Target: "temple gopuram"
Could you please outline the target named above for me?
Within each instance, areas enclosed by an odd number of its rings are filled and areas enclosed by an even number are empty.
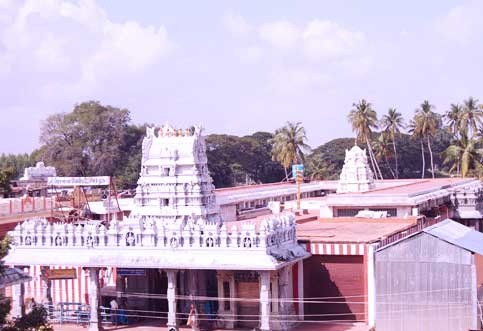
[[[142,144],[142,164],[132,212],[122,220],[113,219],[109,222],[91,221],[78,225],[60,222],[49,222],[45,219],[31,219],[18,225],[10,234],[13,239],[12,247],[6,259],[6,264],[18,266],[39,266],[42,283],[43,302],[52,303],[52,282],[46,275],[49,269],[66,266],[88,273],[89,304],[90,310],[89,331],[102,330],[100,314],[101,298],[100,274],[112,273],[116,270],[133,270],[132,276],[125,272],[123,277],[118,271],[115,281],[115,296],[127,299],[132,309],[166,312],[166,325],[170,331],[177,330],[191,304],[215,303],[217,316],[223,321],[217,325],[227,328],[259,326],[262,331],[287,328],[287,315],[296,315],[296,305],[291,300],[298,291],[294,288],[293,269],[310,255],[303,247],[297,244],[295,217],[292,213],[282,213],[265,217],[252,222],[225,223],[220,215],[214,192],[214,186],[208,171],[205,142],[200,126],[190,130],[178,130],[168,124],[159,128],[148,128]],[[21,315],[23,311],[23,283],[14,288],[14,315]],[[258,316],[247,320],[237,318],[237,314]],[[151,300],[155,296],[163,299]]]

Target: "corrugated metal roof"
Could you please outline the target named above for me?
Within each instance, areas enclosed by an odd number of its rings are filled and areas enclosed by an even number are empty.
[[[8,286],[10,286],[21,283],[26,282],[31,280],[31,277],[26,274],[22,271],[18,269],[14,268],[3,267],[1,271],[0,272],[0,288],[4,288]]]
[[[468,250],[475,253],[483,254],[483,233],[474,230],[450,219],[445,220],[421,230],[424,232],[434,236],[450,243]]]

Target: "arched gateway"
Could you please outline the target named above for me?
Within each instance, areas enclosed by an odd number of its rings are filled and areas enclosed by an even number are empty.
[[[91,310],[89,330],[101,330],[98,307],[100,293],[99,272],[101,268],[145,269],[148,286],[143,289],[166,294],[165,307],[157,307],[167,311],[167,325],[169,330],[177,330],[179,322],[185,322],[184,311],[185,305],[200,298],[216,301],[218,308],[216,315],[222,327],[259,326],[261,330],[271,330],[285,327],[282,322],[295,311],[292,300],[283,300],[293,297],[291,266],[310,255],[297,243],[295,218],[293,214],[281,214],[250,223],[224,223],[220,216],[214,193],[214,186],[208,172],[205,141],[199,126],[191,130],[177,130],[168,124],[158,129],[148,128],[142,146],[142,167],[134,201],[135,207],[129,217],[121,221],[113,220],[108,224],[92,223],[81,225],[58,223],[52,224],[44,219],[32,219],[20,224],[10,234],[13,239],[12,249],[6,259],[6,263],[12,265],[74,266],[88,268],[90,275],[89,298]],[[118,281],[116,291],[129,294],[123,283]],[[19,306],[23,301],[20,293],[14,299]],[[45,292],[46,299],[51,300],[50,293]],[[49,282],[45,279],[47,290]],[[250,319],[245,316],[255,316]]]

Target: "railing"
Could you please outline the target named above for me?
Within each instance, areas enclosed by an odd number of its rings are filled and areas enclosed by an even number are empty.
[[[378,248],[384,247],[392,243],[409,236],[412,234],[416,233],[427,227],[435,224],[441,221],[443,219],[439,216],[433,218],[429,218],[424,217],[418,220],[416,224],[402,231],[393,234],[388,236],[382,240]]]
[[[13,238],[13,245],[17,247],[53,247],[58,248],[64,246],[73,248],[78,247],[90,248],[101,247],[145,247],[179,249],[208,248],[225,248],[264,249],[270,247],[296,243],[296,227],[294,215],[286,213],[263,220],[258,227],[252,223],[244,223],[239,227],[233,225],[229,232],[224,224],[208,224],[200,225],[187,223],[183,224],[164,224],[158,219],[130,219],[120,222],[114,221],[107,227],[99,223],[77,225],[64,222],[50,223],[45,219],[32,219],[17,225],[10,234]]]
[[[58,302],[60,303],[53,304],[46,306],[48,311],[49,321],[53,323],[57,323],[61,324],[68,323],[74,323],[78,325],[83,324],[89,323],[90,317],[90,307],[89,305],[77,302]],[[113,324],[113,318],[112,309],[107,307],[99,306],[100,312],[101,322],[104,324]]]

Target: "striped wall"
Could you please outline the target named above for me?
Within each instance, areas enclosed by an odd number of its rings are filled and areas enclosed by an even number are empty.
[[[311,254],[320,255],[359,255],[364,256],[366,252],[366,244],[362,244],[354,243],[355,244],[347,243],[307,243],[306,248]]]
[[[67,266],[51,266],[51,269],[61,269],[76,268],[77,279],[52,280],[51,285],[51,292],[53,303],[62,302],[88,303],[89,272],[81,267]],[[41,279],[41,267],[37,265],[24,269],[32,277],[32,281],[25,283],[25,298],[34,297],[37,302],[42,302],[43,285]],[[112,275],[109,270],[101,269],[100,274],[100,283],[101,287],[108,284],[109,279]]]

